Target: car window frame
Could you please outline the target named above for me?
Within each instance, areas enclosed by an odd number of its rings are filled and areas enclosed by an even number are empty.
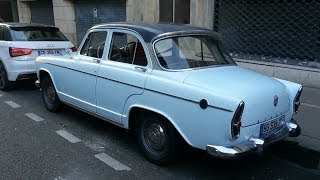
[[[93,30],[89,30],[85,35],[79,47],[79,50],[77,52],[77,56],[89,58],[96,59],[105,60],[106,56],[106,54],[108,54],[106,50],[106,48],[108,45],[108,38],[110,34],[110,33],[108,30],[104,29],[91,29]],[[102,57],[100,58],[84,55],[81,54],[81,51],[85,44],[86,40],[92,32],[93,33],[95,32],[105,32],[107,33],[105,41],[105,48],[104,46]],[[89,42],[90,44],[91,40],[91,38]]]
[[[140,34],[130,29],[122,28],[108,28],[109,32],[107,42],[108,45],[106,49],[105,59],[103,60],[113,63],[127,65],[137,67],[141,67],[151,69],[152,65],[151,56],[148,48],[145,41],[144,40]],[[141,66],[139,65],[126,63],[114,61],[109,59],[110,49],[112,41],[113,33],[124,33],[129,34],[137,38],[141,44],[144,50],[146,57],[147,61],[147,65],[145,66]]]
[[[5,26],[0,26],[0,41],[6,41],[5,38],[4,34]]]
[[[12,36],[9,28],[8,27],[4,27],[4,35],[5,41],[12,41]]]

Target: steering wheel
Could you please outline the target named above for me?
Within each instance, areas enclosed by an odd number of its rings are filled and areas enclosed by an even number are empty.
[[[132,44],[136,44],[138,43],[133,41],[128,43],[127,43],[124,48],[125,51],[128,55],[129,53],[128,54],[129,49],[129,46]],[[131,52],[130,51],[130,53],[131,53]]]

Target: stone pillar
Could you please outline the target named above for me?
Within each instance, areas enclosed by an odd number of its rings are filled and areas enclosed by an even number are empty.
[[[76,27],[75,16],[75,10],[73,0],[52,0],[53,5],[53,9],[54,15],[55,26],[59,28],[62,33],[65,34],[68,39],[75,45],[77,45]]]
[[[17,0],[17,4],[18,12],[19,22],[22,23],[30,23],[31,21],[31,14],[30,5],[28,1]]]
[[[154,23],[158,23],[159,21],[159,0],[144,0],[144,12],[143,19],[145,22]]]
[[[190,24],[194,25],[195,26],[199,26],[204,27],[209,29],[213,29],[214,8],[214,0],[191,0],[190,3]]]
[[[144,4],[144,0],[127,0],[126,7],[126,21],[129,22],[142,22],[143,20]]]
[[[126,20],[129,22],[144,22],[155,23],[159,22],[159,0],[127,0],[126,9],[127,16]]]

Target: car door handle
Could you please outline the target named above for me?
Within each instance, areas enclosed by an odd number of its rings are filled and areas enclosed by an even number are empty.
[[[102,62],[101,61],[100,59],[94,59],[92,60],[98,63]]]
[[[135,67],[135,69],[140,71],[145,72],[147,71],[147,69],[142,67]]]

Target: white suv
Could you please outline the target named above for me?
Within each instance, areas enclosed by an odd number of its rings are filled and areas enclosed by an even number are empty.
[[[52,55],[63,56],[68,52],[77,50],[71,42],[60,32],[58,28],[50,26],[38,24],[8,23],[0,23],[0,90],[6,91],[12,88],[13,82],[21,80],[36,80],[35,59],[41,55]]]

